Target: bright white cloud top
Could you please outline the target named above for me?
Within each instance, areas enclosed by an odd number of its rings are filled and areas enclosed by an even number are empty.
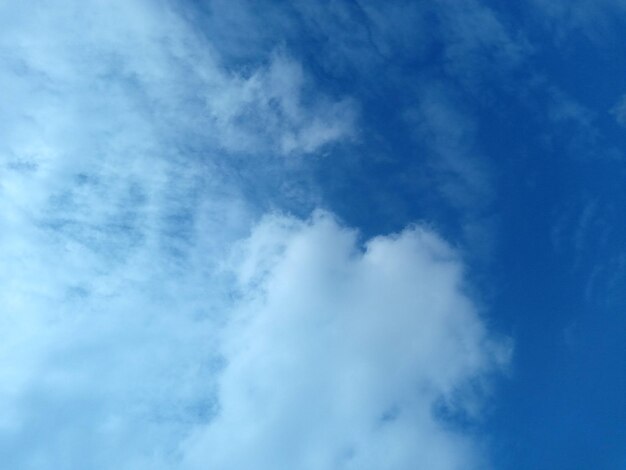
[[[408,469],[413,468],[446,469],[474,468],[484,464],[472,438],[445,428],[434,413],[436,405],[457,412],[469,412],[476,404],[476,382],[506,360],[507,349],[489,339],[470,299],[464,294],[462,266],[454,252],[438,236],[417,226],[397,235],[375,238],[359,249],[355,232],[339,226],[328,214],[319,213],[306,223],[287,218],[270,217],[263,220],[243,246],[243,261],[237,270],[243,297],[220,336],[220,349],[226,365],[218,380],[218,412],[214,420],[195,432],[184,449],[192,468],[278,469]]]
[[[171,468],[332,470],[337,469],[467,469],[483,463],[480,439],[452,426],[445,416],[479,412],[484,380],[506,361],[507,347],[489,336],[470,295],[459,254],[430,229],[417,226],[359,244],[357,232],[344,227],[326,212],[317,212],[308,220],[263,213],[239,177],[234,155],[264,159],[314,153],[329,145],[354,138],[358,106],[348,98],[335,99],[317,92],[297,62],[278,50],[249,72],[236,74],[223,65],[219,44],[210,43],[165,4],[139,1],[73,2],[56,5],[5,3],[0,7],[1,90],[0,176],[0,458],[7,469],[104,469]]]

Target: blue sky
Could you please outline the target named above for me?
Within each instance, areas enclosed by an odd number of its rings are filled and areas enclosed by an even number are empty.
[[[623,149],[626,144],[626,8],[621,0],[529,1],[277,1],[65,0],[57,2],[0,2],[0,460],[9,469],[152,469],[279,470],[626,469],[626,162]]]

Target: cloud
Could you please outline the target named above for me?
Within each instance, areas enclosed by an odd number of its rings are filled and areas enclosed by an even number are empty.
[[[569,38],[572,32],[580,32],[593,42],[597,44],[602,44],[608,40],[619,41],[619,31],[623,26],[626,10],[621,0],[575,0],[566,4],[544,0],[533,0],[531,4],[544,22],[550,26],[554,34],[557,45],[561,45],[565,39]]]
[[[452,431],[451,417],[471,412],[480,401],[476,388],[500,360],[499,346],[490,339],[463,284],[462,263],[452,249],[428,229],[412,228],[399,235],[372,239],[362,253],[355,234],[321,213],[309,221],[274,216],[257,223],[263,211],[254,191],[272,184],[263,172],[246,174],[253,169],[275,165],[298,154],[314,154],[355,137],[359,110],[351,98],[322,93],[299,63],[283,49],[273,47],[247,68],[232,65],[225,45],[211,40],[167,1],[61,2],[52,9],[44,2],[0,4],[0,84],[5,96],[0,112],[0,298],[0,458],[7,468],[179,468],[183,460],[191,464],[239,458],[219,440],[246,434],[237,426],[256,426],[268,436],[239,442],[252,452],[266,443],[267,459],[274,458],[280,439],[308,425],[310,440],[292,440],[294,453],[306,441],[304,465],[344,463],[358,469],[382,461],[384,452],[401,468],[412,457],[438,468],[455,468],[480,458],[479,443],[460,430]],[[246,396],[246,385],[271,392],[266,410],[253,408],[263,395]],[[227,263],[229,252],[244,250],[236,264]],[[285,381],[282,374],[291,374],[300,381]],[[299,408],[308,399],[311,410]]]
[[[532,52],[531,45],[521,32],[503,23],[494,10],[486,6],[481,1],[457,2],[446,0],[441,3],[437,15],[440,22],[441,34],[445,41],[445,55],[447,68],[450,74],[471,85],[482,82],[493,80],[494,75],[499,77],[521,66]]]
[[[324,97],[308,98],[311,102],[309,106],[302,105],[305,87],[303,70],[298,64],[287,59],[284,55],[274,54],[268,66],[256,71],[249,78],[234,77],[224,89],[212,94],[207,103],[219,134],[222,146],[228,150],[253,152],[262,149],[266,151],[276,151],[283,154],[300,153],[311,153],[330,143],[355,136],[355,104],[349,100],[333,102]]]
[[[205,39],[168,4],[138,1],[65,1],[51,8],[44,2],[0,5],[0,83],[5,95],[0,115],[0,179],[0,345],[0,457],[7,468],[172,468],[178,443],[193,424],[211,417],[214,377],[219,367],[213,332],[232,306],[230,274],[220,274],[218,262],[231,243],[246,234],[261,212],[255,201],[245,196],[255,181],[243,183],[238,158],[243,152],[270,165],[284,154],[310,153],[345,139],[352,115],[349,102],[302,90],[307,80],[295,61],[282,54],[265,58],[267,63],[245,77],[222,66],[219,49]],[[246,96],[251,87],[253,98],[233,105],[242,115],[230,120],[231,108],[219,109],[217,96],[228,94]],[[250,126],[244,113],[273,124],[264,134]],[[237,149],[224,136],[239,142]]]
[[[27,12],[20,6],[3,6],[3,34],[0,41],[4,64],[3,85],[11,93],[4,112],[19,116],[22,120],[13,120],[7,132],[26,128],[38,131],[38,135],[67,139],[67,131],[79,118],[85,135],[79,135],[79,143],[96,133],[116,133],[121,127],[145,134],[136,136],[136,145],[141,141],[146,146],[156,135],[190,141],[200,140],[205,148],[254,153],[310,153],[353,134],[356,114],[349,99],[334,100],[314,91],[298,64],[284,54],[276,53],[261,57],[266,62],[257,69],[232,70],[223,67],[219,46],[200,36],[192,26],[164,4],[156,5],[137,0],[104,5],[98,2],[86,3],[67,1],[53,11],[36,2]],[[7,135],[2,141],[12,143],[17,136]],[[33,141],[28,136],[20,135],[20,141]]]
[[[240,259],[236,266],[242,299],[220,336],[220,350],[226,366],[218,380],[218,412],[214,420],[196,430],[183,448],[188,468],[243,469],[407,469],[411,468],[448,469],[486,468],[479,442],[447,423],[436,412],[437,406],[450,413],[471,413],[481,401],[480,381],[506,361],[507,347],[489,337],[464,284],[462,263],[453,249],[428,229],[416,226],[394,235],[373,238],[360,249],[355,231],[342,227],[328,213],[318,212],[308,222],[281,216],[266,216],[240,248]]]
[[[626,127],[626,95],[623,95],[611,111],[615,118],[618,123],[622,126]]]
[[[490,201],[493,191],[488,166],[477,149],[475,134],[475,119],[463,112],[462,108],[455,104],[455,92],[449,87],[436,84],[425,87],[419,97],[419,105],[407,115],[408,122],[414,126],[416,136],[428,146],[433,155],[431,165],[437,174],[440,183],[434,186],[445,195],[454,207],[467,207],[480,208]]]

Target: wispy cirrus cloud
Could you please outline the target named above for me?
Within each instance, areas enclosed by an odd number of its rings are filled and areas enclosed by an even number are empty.
[[[218,93],[212,92],[207,101],[222,146],[229,151],[264,152],[275,152],[283,154],[315,152],[325,145],[336,141],[355,137],[355,103],[348,100],[334,102],[323,96],[310,97],[308,105],[302,103],[305,86],[304,74],[300,65],[277,53],[272,56],[268,65],[256,71],[248,77],[235,77]]]
[[[611,112],[615,118],[616,121],[622,126],[626,127],[626,95],[623,95],[618,101],[612,109]]]
[[[532,4],[536,11],[551,28],[554,34],[554,38],[559,44],[571,36],[571,32],[580,31],[589,39],[599,44],[609,38],[616,38],[615,34],[620,26],[626,19],[626,9],[620,0],[601,0],[597,1],[583,0],[576,0],[567,4],[562,4],[558,2],[550,2],[546,0],[533,0]]]

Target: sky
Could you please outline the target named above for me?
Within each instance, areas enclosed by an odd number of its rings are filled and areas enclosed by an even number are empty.
[[[6,469],[321,470],[626,469],[626,11],[622,0],[401,0],[385,2],[370,0],[79,0],[0,2],[0,460]]]

